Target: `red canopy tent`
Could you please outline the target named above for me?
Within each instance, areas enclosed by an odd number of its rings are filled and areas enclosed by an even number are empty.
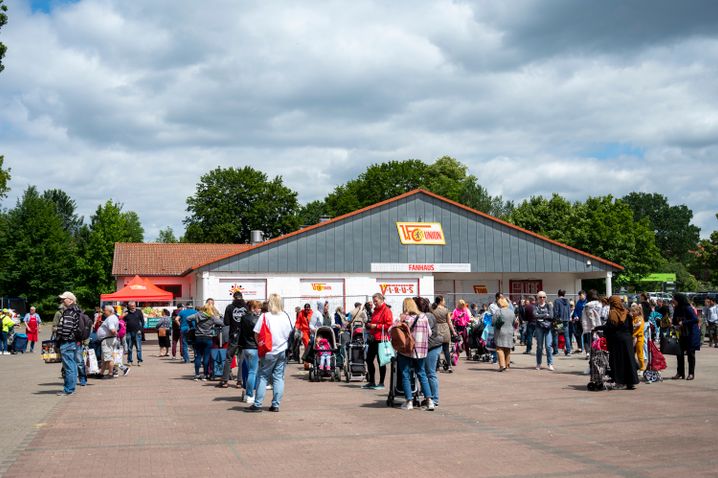
[[[148,280],[140,277],[136,275],[125,287],[113,293],[105,294],[101,295],[101,302],[122,301],[132,300],[140,302],[171,302],[173,299],[173,294],[158,287],[153,284]]]

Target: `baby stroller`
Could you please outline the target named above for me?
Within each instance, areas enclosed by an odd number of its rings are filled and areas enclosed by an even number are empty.
[[[605,338],[600,337],[595,340],[591,346],[589,363],[590,375],[590,380],[586,387],[590,391],[598,391],[611,389],[611,379],[608,375],[609,369],[609,353],[607,349]]]
[[[390,379],[389,394],[386,403],[388,407],[394,407],[397,395],[398,396],[404,397],[404,389],[400,371],[398,369],[398,362],[396,357],[391,359],[390,374]],[[418,397],[417,377],[412,369],[410,379],[412,386],[413,406],[418,407],[421,403]]]
[[[491,356],[486,347],[486,343],[482,338],[485,327],[483,321],[475,323],[470,332],[469,339],[471,348],[474,352],[471,358],[476,361],[487,362],[491,360]]]
[[[647,328],[648,329],[647,348],[648,355],[647,358],[647,367],[643,374],[643,376],[647,383],[651,383],[658,382],[663,380],[660,371],[665,369],[667,366],[665,358],[656,345],[653,338],[654,332],[654,327],[651,323]]]
[[[332,328],[327,326],[322,326],[316,330],[313,348],[313,356],[310,363],[309,376],[309,381],[321,381],[325,377],[329,377],[333,381],[337,381],[341,380],[340,371],[337,365],[337,355],[338,351],[334,332]],[[320,365],[323,352],[324,353],[330,354],[329,363],[329,369],[321,370]],[[326,339],[329,344],[329,350],[322,350],[318,348],[319,344],[322,339]]]
[[[344,367],[345,379],[347,383],[353,380],[363,380],[367,373],[366,358],[366,351],[364,339],[364,334],[363,323],[358,321],[350,323],[350,340],[344,345],[345,354]]]

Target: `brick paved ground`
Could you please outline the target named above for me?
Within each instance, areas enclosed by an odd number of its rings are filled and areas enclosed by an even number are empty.
[[[466,477],[590,476],[717,476],[718,456],[715,452],[718,375],[718,349],[700,351],[696,380],[642,385],[636,391],[586,392],[583,371],[587,362],[575,356],[557,359],[557,372],[535,371],[530,357],[516,353],[514,369],[498,374],[491,365],[462,362],[454,375],[441,374],[441,405],[434,413],[386,408],[386,393],[359,390],[360,384],[309,383],[297,365],[289,365],[285,399],[280,413],[243,414],[238,391],[192,381],[190,366],[156,357],[156,345],[145,345],[145,367],[133,368],[129,376],[112,381],[93,381],[71,398],[49,395],[61,388],[57,366],[43,365],[38,356],[1,357],[2,398],[11,417],[1,428],[7,458],[0,468],[6,477],[59,476],[295,476],[459,476]],[[675,358],[669,358],[669,376],[675,371]]]

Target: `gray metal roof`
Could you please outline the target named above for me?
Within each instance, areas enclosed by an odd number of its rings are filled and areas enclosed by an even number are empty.
[[[602,259],[564,246],[422,190],[417,190],[354,213],[278,238],[235,255],[197,268],[214,272],[370,273],[372,263],[471,263],[471,272],[578,272],[619,271],[621,267]],[[447,245],[401,245],[396,225],[396,221],[441,222]],[[586,265],[589,258],[592,265]]]

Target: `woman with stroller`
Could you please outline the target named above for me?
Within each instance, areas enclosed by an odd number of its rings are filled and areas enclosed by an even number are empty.
[[[677,356],[677,373],[672,379],[680,379],[693,380],[695,371],[695,351],[700,350],[701,342],[701,335],[697,316],[693,308],[684,294],[678,293],[674,293],[672,301],[674,309],[673,318],[673,326],[679,330],[680,334],[679,340],[680,346],[680,352]],[[685,375],[685,363],[684,358],[686,354],[688,357],[688,365],[689,367],[688,376]]]
[[[457,335],[452,322],[449,319],[449,312],[445,305],[445,300],[443,296],[437,295],[432,306],[432,310],[437,322],[437,329],[442,339],[442,349],[445,361],[448,367],[448,372],[452,374],[451,363],[451,354],[450,352],[451,338]]]
[[[268,304],[268,312],[262,314],[257,321],[253,330],[256,338],[261,331],[262,325],[266,323],[271,333],[272,342],[271,350],[260,360],[259,375],[254,402],[246,411],[251,412],[260,412],[268,383],[271,379],[273,387],[272,404],[268,411],[279,412],[284,389],[284,380],[286,360],[286,351],[288,347],[289,338],[294,328],[294,323],[289,315],[283,309],[283,299],[277,294],[270,294]]]
[[[431,392],[430,396],[436,408],[439,404],[439,383],[437,371],[437,366],[443,343],[443,339],[438,330],[438,324],[435,317],[430,310],[430,304],[427,298],[419,297],[414,297],[413,299],[419,311],[427,317],[431,331],[428,341],[428,349],[426,358],[424,362],[424,368]]]
[[[409,355],[399,351],[397,355],[397,371],[401,377],[406,401],[400,408],[404,410],[413,410],[413,398],[411,376],[412,369],[419,380],[422,392],[426,399],[427,410],[433,411],[435,407],[425,369],[425,361],[428,350],[428,342],[432,332],[426,315],[420,312],[415,302],[410,297],[403,300],[402,313],[397,323],[405,323],[409,328],[414,339],[414,349]]]
[[[463,343],[463,347],[466,353],[467,359],[471,359],[470,350],[468,344],[468,333],[467,331],[471,316],[469,309],[465,301],[461,299],[452,313],[451,318],[455,331],[461,336]]]
[[[629,312],[624,306],[620,296],[610,296],[609,301],[609,311],[608,320],[605,325],[594,328],[594,330],[603,330],[609,353],[609,360],[610,376],[618,386],[633,390],[638,382],[637,367],[635,359],[632,334],[633,328],[632,320],[629,320]]]
[[[386,365],[379,365],[379,383],[376,382],[374,361],[378,361],[378,353],[379,343],[383,341],[389,340],[388,333],[393,324],[393,315],[391,309],[386,305],[384,295],[377,293],[372,296],[374,308],[371,318],[366,327],[368,334],[367,368],[368,374],[368,383],[361,388],[377,390],[383,389],[386,375]]]

